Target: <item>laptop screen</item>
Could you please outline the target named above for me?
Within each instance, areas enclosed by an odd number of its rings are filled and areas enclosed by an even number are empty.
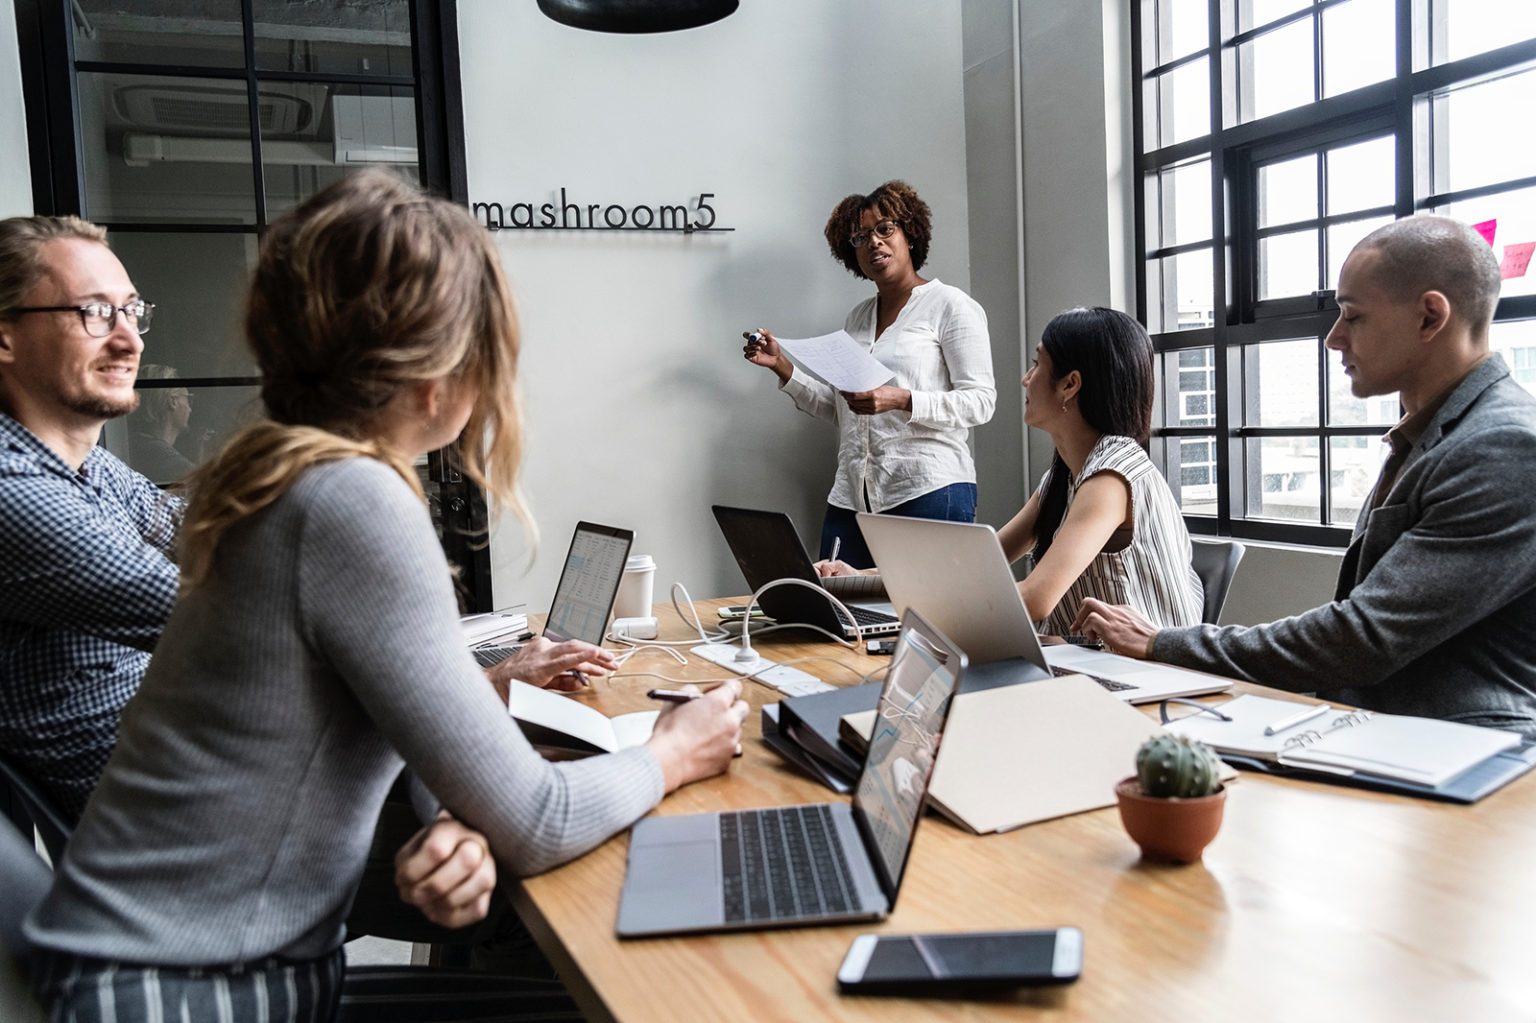
[[[893,897],[906,865],[952,698],[965,664],[965,656],[944,637],[913,612],[908,612],[890,665],[888,677],[879,702],[865,762],[852,803],[888,895]]]
[[[577,639],[597,645],[602,642],[633,538],[633,531],[583,522],[579,522],[576,528],[543,634],[554,641]]]

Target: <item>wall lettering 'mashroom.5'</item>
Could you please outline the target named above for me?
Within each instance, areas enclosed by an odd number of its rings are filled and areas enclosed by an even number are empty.
[[[571,201],[566,188],[561,187],[558,198],[536,205],[530,202],[499,203],[478,201],[470,203],[472,211],[481,224],[491,231],[507,230],[656,231],[689,234],[693,233],[731,231],[735,229],[718,226],[718,214],[712,203],[717,193],[704,192],[682,204],[630,204]]]

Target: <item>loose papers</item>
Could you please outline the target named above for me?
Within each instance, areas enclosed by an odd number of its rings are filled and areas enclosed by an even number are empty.
[[[892,380],[895,372],[877,360],[843,329],[834,333],[807,339],[778,339],[779,346],[800,364],[840,391],[854,393],[870,391]]]

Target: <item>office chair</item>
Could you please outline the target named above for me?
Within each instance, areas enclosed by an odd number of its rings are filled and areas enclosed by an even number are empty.
[[[1247,550],[1243,544],[1232,540],[1208,540],[1192,538],[1192,565],[1204,588],[1204,604],[1202,621],[1207,624],[1216,624],[1223,608],[1237,567]]]
[[[16,759],[8,754],[0,754],[0,778],[9,792],[11,806],[20,808],[36,829],[51,860],[57,863],[62,855],[64,847],[75,824],[30,777]],[[14,811],[10,817],[20,830],[25,830],[25,824]]]
[[[0,899],[0,1018],[15,1023],[41,1023],[46,1018],[37,1004],[26,978],[25,960],[29,947],[21,933],[21,925],[26,916],[43,897],[51,884],[52,874],[30,841],[30,826],[25,833],[8,820],[0,819],[0,891],[6,893]]]
[[[352,967],[346,971],[337,1019],[343,1023],[413,1023],[432,1020],[469,1019],[488,1021],[582,1020],[558,981],[524,981],[492,974],[403,967]],[[47,1018],[38,1005],[26,977],[25,962],[29,949],[21,930],[23,920],[43,898],[51,885],[53,874],[26,836],[7,820],[0,818],[0,913],[0,1018],[10,1023],[41,1023]]]

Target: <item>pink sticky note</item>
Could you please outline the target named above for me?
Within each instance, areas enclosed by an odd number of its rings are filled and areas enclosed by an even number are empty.
[[[1494,243],[1497,226],[1497,220],[1493,219],[1472,225],[1484,238],[1491,247]]]
[[[1536,242],[1526,242],[1505,245],[1500,268],[1502,280],[1523,277],[1526,273],[1536,247]]]

